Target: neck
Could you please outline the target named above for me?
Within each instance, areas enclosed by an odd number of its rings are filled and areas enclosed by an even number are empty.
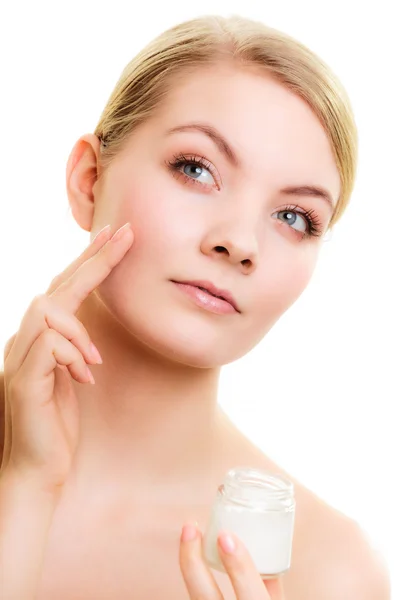
[[[151,482],[168,485],[190,480],[195,474],[197,481],[203,472],[206,477],[220,440],[224,416],[218,407],[217,396],[219,369],[200,369],[177,363],[162,356],[140,342],[120,325],[100,302],[92,294],[81,307],[76,316],[82,322],[101,354],[104,363],[90,367],[96,381],[95,385],[81,384],[72,379],[79,405],[79,441],[72,472],[76,481],[83,485],[88,481],[92,487],[125,482],[146,487]]]

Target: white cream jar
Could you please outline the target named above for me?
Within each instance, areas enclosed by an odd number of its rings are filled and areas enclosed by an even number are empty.
[[[244,544],[251,555],[258,571],[263,579],[275,577],[288,570],[290,566],[294,523],[295,505],[293,484],[286,478],[264,471],[247,467],[239,467],[228,471],[223,484],[219,488],[207,528],[204,535],[203,548],[204,556],[209,566],[219,571],[225,572],[217,547],[217,536],[221,530],[235,533]]]

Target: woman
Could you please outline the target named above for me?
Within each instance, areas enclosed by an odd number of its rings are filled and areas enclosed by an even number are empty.
[[[345,90],[325,64],[299,42],[264,25],[241,18],[202,17],[174,27],[155,39],[125,68],[93,134],[82,135],[73,148],[67,166],[67,192],[73,215],[80,228],[91,232],[92,244],[31,303],[15,336],[6,344],[4,373],[5,437],[0,483],[1,546],[4,598],[40,600],[158,598],[329,600],[388,598],[387,577],[356,524],[327,505],[294,480],[297,505],[291,569],[281,577],[263,583],[241,541],[227,531],[219,536],[219,551],[229,576],[211,571],[202,560],[201,539],[218,485],[230,468],[244,463],[293,478],[255,447],[230,421],[217,405],[218,381],[221,366],[241,357],[254,347],[301,294],[311,279],[325,233],[342,217],[354,185],[358,134]],[[89,363],[96,385],[82,385],[91,379]],[[118,230],[122,237],[109,239]]]

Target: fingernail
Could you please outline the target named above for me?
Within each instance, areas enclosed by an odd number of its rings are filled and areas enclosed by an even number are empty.
[[[94,377],[93,376],[89,368],[87,366],[86,371],[87,369],[87,375],[89,379],[89,382],[94,385],[95,383]]]
[[[96,363],[101,364],[103,363],[101,356],[98,350],[94,344],[92,343],[91,342],[90,349],[90,353],[94,361],[95,359]]]
[[[236,548],[236,544],[233,538],[233,537],[228,534],[221,534],[218,539],[221,547],[224,552],[228,554],[232,554],[235,552]]]
[[[197,531],[198,531],[196,526],[191,524],[188,524],[183,527],[181,536],[181,540],[182,542],[186,542],[193,541],[197,536]]]
[[[109,224],[107,225],[97,233],[92,242],[92,243],[99,239],[100,238],[106,237],[106,233],[108,234],[110,229],[110,225]]]
[[[123,239],[122,238],[130,227],[130,223],[129,222],[125,224],[125,225],[118,229],[112,237],[111,240],[113,241],[117,241],[121,239]]]

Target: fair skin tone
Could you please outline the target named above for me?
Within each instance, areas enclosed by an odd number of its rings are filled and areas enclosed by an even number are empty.
[[[179,538],[183,524],[196,521],[203,532],[217,488],[228,469],[239,464],[249,464],[287,475],[238,431],[217,405],[220,367],[241,357],[253,348],[303,292],[311,278],[332,213],[330,203],[316,196],[290,196],[280,191],[287,186],[323,186],[336,204],[340,191],[340,179],[325,132],[310,108],[299,98],[263,74],[223,67],[196,72],[173,89],[158,114],[137,129],[102,178],[98,178],[100,142],[93,134],[84,135],[74,147],[67,165],[67,190],[73,216],[80,227],[94,236],[109,223],[113,232],[126,222],[131,223],[132,235],[120,260],[107,278],[83,302],[76,314],[102,355],[103,365],[90,366],[97,384],[87,386],[72,380],[79,407],[79,437],[75,455],[52,521],[38,600],[81,598],[175,598],[258,600],[385,599],[385,577],[355,524],[320,501],[290,476],[296,487],[297,508],[291,570],[280,578],[263,584],[239,539],[234,554],[220,553],[230,577],[210,571],[201,558],[200,532],[189,541],[190,528]],[[208,280],[234,294],[240,312],[224,315],[211,313],[194,304],[170,280]],[[241,164],[235,166],[206,134],[193,130],[166,135],[168,129],[197,121],[211,125],[227,138]],[[204,156],[208,163],[198,171],[188,166],[173,172],[165,163],[182,154],[190,160]],[[318,221],[319,236],[307,236],[306,210]]]

